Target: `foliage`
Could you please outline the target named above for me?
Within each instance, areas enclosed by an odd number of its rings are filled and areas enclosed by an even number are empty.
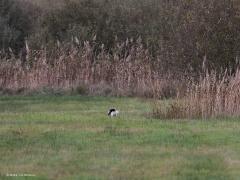
[[[15,3],[8,3],[11,1],[2,0],[2,4],[3,8],[9,8],[13,10],[1,14],[1,20],[3,31],[7,33],[1,38],[5,48],[9,46],[17,50],[24,45],[24,38],[29,39],[32,49],[41,49],[42,46],[47,46],[47,49],[52,48],[58,43],[67,43],[72,42],[83,45],[86,40],[90,41],[95,40],[95,47],[97,53],[103,43],[107,51],[112,52],[114,48],[119,43],[132,39],[132,43],[136,43],[137,39],[141,38],[144,46],[152,56],[152,61],[158,61],[159,69],[170,70],[173,72],[181,72],[200,73],[203,60],[206,60],[205,65],[210,69],[217,69],[234,67],[239,56],[239,49],[240,35],[239,31],[240,23],[237,6],[230,0],[205,0],[201,1],[195,0],[166,1],[162,0],[141,0],[137,1],[133,0],[95,0],[63,1],[56,3],[56,7],[51,6],[51,2],[41,1],[37,2],[10,0]],[[32,4],[25,8],[26,12],[19,8],[27,3]],[[36,16],[31,11],[40,8]],[[5,17],[11,17],[11,21]],[[122,51],[123,55],[127,52]]]
[[[3,49],[8,50],[9,47],[16,53],[20,51],[20,50],[24,45],[25,38],[30,34],[33,24],[33,19],[34,19],[36,14],[37,14],[35,7],[28,3],[23,4],[17,1],[11,0],[0,0],[0,49]]]

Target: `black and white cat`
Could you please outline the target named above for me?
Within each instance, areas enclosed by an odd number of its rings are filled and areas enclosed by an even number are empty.
[[[108,116],[112,116],[110,117],[117,116],[119,113],[119,111],[114,108],[110,108],[112,109],[109,109],[108,114]]]

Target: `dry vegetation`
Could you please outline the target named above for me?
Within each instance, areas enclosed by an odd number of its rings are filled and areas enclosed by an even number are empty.
[[[232,75],[227,75],[227,70],[224,76],[220,77],[215,72],[207,73],[196,83],[192,82],[189,83],[185,96],[182,98],[177,98],[166,106],[165,107],[162,103],[156,102],[154,108],[154,116],[161,118],[199,118],[203,119],[219,117],[239,117],[240,113],[240,71],[238,70]]]
[[[205,118],[232,116],[240,116],[240,71],[238,70],[230,75],[228,70],[223,73],[218,73],[214,71],[210,73],[205,69],[205,74],[198,79],[189,78],[189,76],[178,75],[168,74],[159,73],[159,64],[161,60],[155,62],[156,64],[152,63],[151,56],[147,50],[143,48],[140,39],[135,45],[129,45],[129,41],[118,45],[115,49],[114,53],[112,54],[105,50],[103,45],[99,53],[96,54],[94,47],[94,42],[85,42],[83,47],[75,45],[69,46],[58,45],[51,53],[45,50],[39,51],[29,50],[24,63],[19,59],[13,57],[2,62],[0,68],[0,86],[3,93],[26,93],[45,90],[53,92],[62,91],[82,94],[101,95],[134,96],[154,97],[156,99],[166,98],[171,97],[176,98],[167,104],[155,103],[153,113],[155,117],[164,118]],[[125,55],[120,54],[125,49]]]
[[[51,53],[45,50],[39,51],[33,51],[29,50],[24,63],[19,59],[11,58],[3,61],[0,66],[0,87],[3,92],[14,93],[20,92],[39,91],[46,89],[52,90],[54,91],[59,90],[76,92],[81,94],[102,95],[114,95],[129,96],[133,95],[138,96],[153,97],[154,95],[160,97],[172,96],[176,93],[177,83],[179,81],[173,79],[170,75],[158,74],[156,67],[151,61],[151,57],[147,50],[143,48],[140,39],[137,44],[129,46],[130,41],[120,44],[118,44],[113,54],[106,51],[103,46],[99,53],[96,54],[93,47],[90,42],[85,42],[83,47],[74,46],[66,47],[60,46],[55,49]],[[120,54],[124,49],[125,55]]]

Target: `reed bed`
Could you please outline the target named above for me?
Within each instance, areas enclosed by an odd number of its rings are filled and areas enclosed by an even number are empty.
[[[46,89],[53,91],[71,91],[96,95],[138,96],[152,97],[155,96],[161,97],[166,96],[172,96],[176,91],[171,89],[178,87],[172,82],[177,82],[170,75],[164,74],[159,72],[153,62],[150,55],[140,42],[133,45],[129,45],[129,41],[125,42],[117,45],[113,53],[105,50],[103,45],[97,49],[94,45],[94,43],[86,42],[81,46],[77,45],[58,45],[53,51],[49,52],[46,48],[39,51],[27,49],[27,54],[25,59],[18,58],[11,56],[8,58],[2,58],[0,66],[0,87],[3,92],[27,92],[40,91]],[[175,87],[171,87],[172,83]]]
[[[132,96],[151,97],[155,99],[153,111],[153,115],[158,118],[168,119],[185,118],[198,118],[202,119],[233,116],[237,118],[240,114],[240,70],[229,76],[227,69],[225,73],[207,72],[197,80],[191,80],[190,76],[175,75],[163,71],[160,67],[161,63],[161,59],[157,58],[154,62],[147,49],[144,48],[140,41],[129,45],[129,41],[122,43],[118,43],[114,51],[107,51],[102,44],[101,48],[96,48],[93,43],[86,41],[82,46],[78,45],[58,45],[53,51],[48,51],[46,48],[41,50],[32,50],[27,48],[26,56],[17,58],[13,55],[5,56],[1,55],[0,72],[0,89],[2,93],[23,93],[40,92],[44,90],[55,93],[60,91],[65,92],[72,92],[81,94],[100,95],[127,96]],[[174,100],[169,100],[164,104],[158,99],[171,97]]]
[[[155,117],[173,119],[186,118],[190,119],[194,118],[201,119],[215,118],[224,117],[240,117],[240,70],[237,70],[234,75],[227,75],[227,70],[223,75],[219,76],[216,72],[207,73],[197,82],[189,82],[187,86],[186,95],[182,98],[177,98],[168,103],[163,105],[162,102],[155,102],[154,107],[153,113]]]

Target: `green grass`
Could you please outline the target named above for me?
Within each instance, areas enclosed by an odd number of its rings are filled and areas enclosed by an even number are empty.
[[[240,121],[236,119],[208,120],[203,121],[197,120],[161,120],[149,118],[148,114],[151,110],[150,101],[131,98],[82,97],[78,96],[31,96],[24,97],[14,96],[12,97],[0,97],[0,179],[117,179],[205,179],[240,179]],[[107,109],[113,105],[120,109],[120,116],[116,118],[106,117]],[[33,174],[37,177],[6,177],[6,173],[19,174]]]

